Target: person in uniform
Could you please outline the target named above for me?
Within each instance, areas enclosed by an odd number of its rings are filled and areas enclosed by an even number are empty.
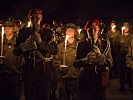
[[[1,43],[0,41],[1,45],[0,46],[1,50],[0,48],[1,53],[0,60],[0,99],[3,100],[19,100],[19,93],[20,91],[18,89],[18,84],[19,78],[21,71],[20,73],[20,69],[22,58],[23,57],[19,56],[17,57],[13,55],[13,51],[15,42],[16,40],[16,36],[14,32],[14,21],[12,20],[4,20],[2,28],[1,37],[0,39]]]
[[[128,22],[123,22],[121,34],[118,36],[117,40],[116,44],[117,42],[118,54],[119,59],[118,57],[119,71],[120,76],[119,79],[120,85],[119,92],[124,92],[129,91],[130,93],[132,86],[131,77],[131,73],[130,69],[127,68],[126,63],[126,56],[128,48],[129,42],[130,44],[130,41],[133,37],[133,35],[131,31],[130,23]],[[128,88],[126,88],[126,83],[128,86]]]
[[[58,74],[57,91],[57,99],[60,100],[78,100],[78,91],[77,82],[78,72],[78,68],[76,68],[73,66],[73,62],[75,58],[77,45],[78,43],[77,39],[75,37],[77,31],[76,26],[74,23],[67,23],[65,26],[65,41],[59,44],[58,47],[58,52],[56,56],[55,57],[55,63],[58,70]]]
[[[116,43],[116,39],[117,40],[120,33],[119,29],[118,31],[118,25],[117,27],[116,21],[112,20],[110,23],[109,29],[107,31],[107,35],[110,41],[111,52],[113,59],[113,65],[111,69],[110,70],[110,78],[118,78],[119,77],[118,68],[118,51]]]
[[[112,58],[110,46],[110,43],[108,39],[102,37],[100,33],[100,24],[99,20],[94,18],[93,20],[92,18],[88,24],[89,28],[88,30],[89,35],[87,39],[78,43],[77,51],[76,53],[76,57],[73,64],[75,68],[80,68],[78,83],[79,93],[79,100],[105,100],[106,98],[106,93],[105,93],[107,85],[108,85],[109,77],[108,71],[109,69],[112,65]],[[108,73],[105,73],[106,72]]]
[[[41,8],[34,8],[32,9],[31,9],[28,15],[28,17],[31,22],[31,27],[23,28],[19,30],[18,37],[15,44],[13,52],[15,56],[23,55],[25,61],[22,68],[22,78],[24,82],[24,88],[25,96],[25,100],[50,100],[51,81],[52,73],[52,56],[56,54],[57,52],[57,45],[55,41],[53,41],[53,32],[50,30],[46,28],[41,27],[41,23],[43,19],[43,12]]]

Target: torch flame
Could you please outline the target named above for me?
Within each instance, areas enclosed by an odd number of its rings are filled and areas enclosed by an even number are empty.
[[[31,21],[28,22],[28,27],[32,26],[31,25]]]
[[[112,30],[116,27],[116,25],[112,25],[114,26],[111,26]]]
[[[78,33],[81,34],[79,33],[83,30],[82,29],[78,29]]]
[[[122,31],[126,28],[124,27],[120,28],[122,29]]]
[[[4,27],[2,27],[2,37],[4,34]]]
[[[69,37],[69,35],[66,35],[65,41],[65,45],[66,44]]]

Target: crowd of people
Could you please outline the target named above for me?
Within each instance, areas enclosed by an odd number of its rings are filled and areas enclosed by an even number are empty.
[[[95,18],[90,19],[85,22],[84,28],[71,22],[64,24],[62,23],[57,25],[53,22],[53,26],[43,23],[43,10],[40,8],[34,8],[29,11],[28,18],[31,24],[23,27],[19,24],[10,19],[4,20],[1,26],[0,51],[0,100],[22,100],[22,95],[24,96],[23,100],[106,100],[106,89],[110,84],[110,79],[114,78],[118,78],[120,83],[119,92],[128,92],[132,93],[133,67],[133,60],[132,56],[133,50],[133,38],[132,27],[131,23],[126,21],[121,25],[122,27],[118,29],[117,22],[113,20],[109,22],[111,24],[105,28],[106,24],[101,23],[99,19]],[[18,85],[19,82],[21,82],[23,88],[20,89]],[[128,85],[128,87],[125,86]]]

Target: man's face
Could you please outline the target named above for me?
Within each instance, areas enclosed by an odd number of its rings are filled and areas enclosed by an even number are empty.
[[[90,34],[90,36],[94,37],[92,38],[97,38],[100,30],[100,27],[99,26],[95,26],[91,28],[89,32]]]
[[[95,26],[93,29],[93,32],[94,34],[99,32],[100,30],[99,26]]]
[[[69,28],[67,28],[66,31],[66,35],[69,35],[69,37],[74,37],[75,33],[75,29]]]
[[[128,33],[129,31],[129,27],[125,26],[124,31],[123,29],[124,33]]]
[[[13,27],[6,26],[5,28],[4,26],[4,31],[5,35],[7,35],[8,36],[13,34]]]
[[[41,22],[42,20],[42,14],[36,13],[37,14],[33,14],[33,16],[31,18],[32,23],[36,24]]]

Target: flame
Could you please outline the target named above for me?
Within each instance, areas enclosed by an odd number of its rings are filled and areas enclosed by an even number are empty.
[[[126,27],[122,27],[121,30],[123,31],[125,28]]]
[[[69,37],[69,35],[66,35],[65,41],[65,45],[66,44]]]
[[[28,21],[28,26],[26,27],[30,27],[31,25],[31,21]]]
[[[121,28],[122,32],[122,36],[123,34],[123,30],[126,28],[124,27]]]
[[[2,37],[4,34],[4,27],[2,27]]]
[[[116,27],[116,25],[112,25],[114,26],[111,26],[112,30]]]
[[[83,30],[82,29],[78,29],[78,33],[81,34],[79,33]]]

